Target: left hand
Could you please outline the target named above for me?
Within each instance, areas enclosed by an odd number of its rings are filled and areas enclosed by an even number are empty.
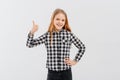
[[[68,65],[72,66],[76,64],[77,62],[73,60],[72,60],[69,58],[65,58],[65,63]]]

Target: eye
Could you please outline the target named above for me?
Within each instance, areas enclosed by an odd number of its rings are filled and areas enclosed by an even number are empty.
[[[66,20],[62,19],[62,23],[63,22]]]
[[[56,18],[56,20],[61,20],[58,18]]]

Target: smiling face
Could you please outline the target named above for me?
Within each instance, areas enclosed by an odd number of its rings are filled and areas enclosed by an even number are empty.
[[[65,23],[65,15],[63,13],[59,13],[55,16],[54,21],[54,26],[57,31],[59,31],[64,27]]]

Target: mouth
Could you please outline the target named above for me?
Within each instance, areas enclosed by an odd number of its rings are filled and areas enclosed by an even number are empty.
[[[57,24],[58,27],[62,27],[62,24]]]

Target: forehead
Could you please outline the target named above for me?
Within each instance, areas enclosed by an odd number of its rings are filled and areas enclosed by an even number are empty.
[[[61,18],[65,19],[65,15],[63,13],[59,13],[55,15],[55,18]]]

